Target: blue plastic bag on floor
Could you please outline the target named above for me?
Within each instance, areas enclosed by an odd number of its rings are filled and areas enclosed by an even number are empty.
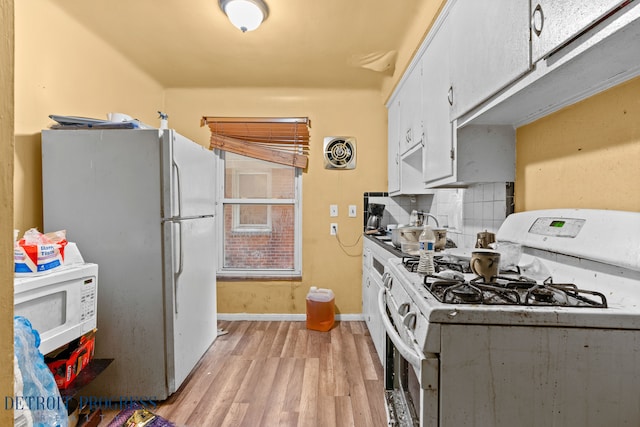
[[[21,316],[14,316],[14,352],[18,362],[19,372],[22,382],[22,393],[8,398],[7,409],[12,409],[8,406],[18,410],[30,412],[34,427],[68,427],[68,416],[65,401],[62,399],[54,378],[38,348],[40,343],[39,333],[33,329],[29,320]]]

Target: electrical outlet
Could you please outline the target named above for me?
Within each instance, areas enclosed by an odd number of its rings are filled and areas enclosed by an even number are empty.
[[[338,205],[333,204],[331,205],[330,206],[330,217],[337,217],[338,215]]]
[[[338,224],[336,223],[331,223],[330,226],[330,235],[337,235],[338,231]]]
[[[349,209],[348,216],[351,217],[356,217],[356,205],[349,205]]]

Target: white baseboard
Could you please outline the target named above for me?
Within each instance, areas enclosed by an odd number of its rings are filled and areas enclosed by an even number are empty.
[[[217,318],[224,321],[306,321],[306,314],[283,314],[271,313],[265,314],[243,313],[218,313]],[[340,321],[363,321],[364,319],[363,314],[335,314],[335,320]]]

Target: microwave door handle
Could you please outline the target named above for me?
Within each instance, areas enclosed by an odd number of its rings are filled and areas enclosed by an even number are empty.
[[[182,225],[180,221],[176,222],[176,224],[178,227],[178,234],[179,238],[178,253],[179,258],[178,269],[174,273],[174,308],[175,314],[178,314],[178,290],[179,278],[183,271],[183,246],[182,229]],[[175,252],[175,245],[173,249]]]
[[[386,289],[382,288],[379,293],[378,304],[379,311],[387,334],[399,352],[411,365],[421,367],[424,356],[419,352],[405,344],[388,318],[386,311],[386,300],[385,302]]]

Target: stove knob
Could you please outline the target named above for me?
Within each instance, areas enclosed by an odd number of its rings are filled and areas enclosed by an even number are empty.
[[[408,312],[402,319],[402,323],[407,327],[413,330],[414,330],[416,326],[416,322],[417,318],[415,313],[413,312]]]
[[[409,311],[410,305],[410,303],[402,303],[398,308],[398,313],[402,316],[406,315]]]

